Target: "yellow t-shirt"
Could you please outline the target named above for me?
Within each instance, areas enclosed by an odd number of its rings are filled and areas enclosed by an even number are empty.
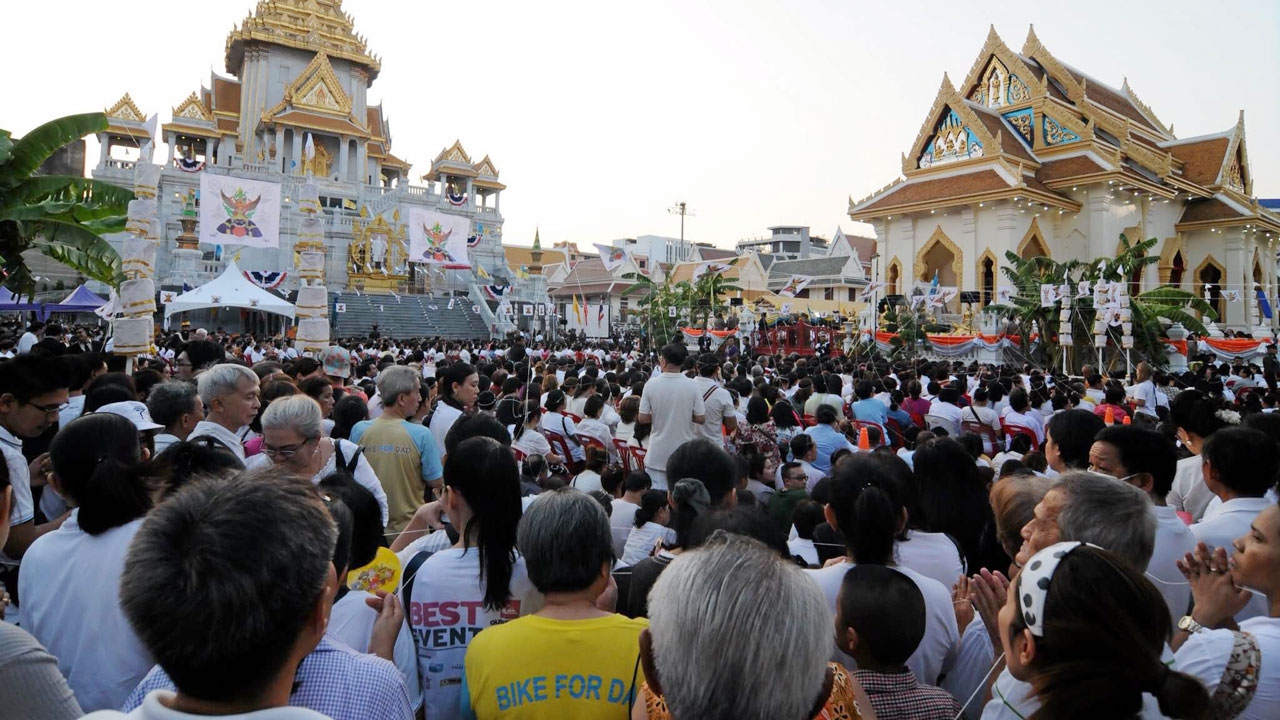
[[[646,619],[631,619],[618,615],[588,620],[562,621],[531,615],[488,628],[472,640],[466,653],[462,717],[483,720],[606,720],[610,718],[625,720],[644,677],[637,663],[640,633],[648,624]]]

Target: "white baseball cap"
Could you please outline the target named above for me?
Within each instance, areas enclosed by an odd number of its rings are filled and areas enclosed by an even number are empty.
[[[158,424],[153,421],[145,404],[138,401],[122,401],[104,405],[97,410],[98,413],[107,413],[119,415],[131,421],[139,431],[163,429],[163,425]]]

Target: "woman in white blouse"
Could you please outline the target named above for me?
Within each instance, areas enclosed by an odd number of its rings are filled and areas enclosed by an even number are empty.
[[[1158,403],[1157,390],[1152,379],[1152,371],[1150,365],[1144,361],[1137,365],[1135,371],[1135,384],[1128,389],[1127,395],[1136,403],[1136,413],[1148,416],[1153,420],[1158,418],[1156,407]]]
[[[553,453],[550,445],[539,429],[542,411],[536,399],[525,400],[523,421],[509,428],[513,438],[511,447],[527,456],[532,455],[541,455],[547,458],[548,462],[555,463],[563,462],[565,458]]]

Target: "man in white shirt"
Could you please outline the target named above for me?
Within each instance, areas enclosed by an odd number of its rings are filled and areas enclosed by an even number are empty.
[[[667,489],[666,465],[671,454],[684,443],[700,436],[696,426],[705,423],[705,405],[697,383],[681,374],[681,367],[687,357],[687,351],[683,344],[673,343],[662,347],[657,364],[662,373],[647,382],[642,395],[638,418],[639,423],[652,425],[647,454],[645,458],[645,468],[650,474],[655,489]]]
[[[25,354],[30,352],[39,339],[38,334],[44,327],[44,323],[35,320],[21,337],[18,342],[17,351],[18,354]]]
[[[622,557],[626,542],[634,525],[635,514],[639,508],[644,493],[651,489],[652,483],[648,475],[643,472],[632,472],[624,479],[622,487],[622,496],[613,500],[610,521],[613,543],[616,556]]]
[[[1207,510],[1203,519],[1190,527],[1197,541],[1205,543],[1210,549],[1221,547],[1230,549],[1234,541],[1250,533],[1250,525],[1260,512],[1276,503],[1265,495],[1274,485],[1280,461],[1274,442],[1264,433],[1248,427],[1228,427],[1214,433],[1205,440],[1202,453],[1204,482],[1222,503],[1219,507]],[[1236,615],[1237,622],[1253,617],[1268,615],[1266,599],[1255,594],[1242,611]]]
[[[245,456],[241,431],[253,421],[261,404],[259,396],[259,383],[257,375],[247,367],[231,363],[214,365],[198,377],[198,393],[207,410],[207,418],[197,424],[188,439],[194,439],[207,436],[212,437],[234,454],[243,464]]]
[[[932,429],[939,426],[944,427],[951,436],[958,436],[960,432],[960,425],[963,414],[960,408],[956,404],[959,398],[959,390],[949,386],[941,389],[937,398],[931,403],[929,411],[925,416],[926,424]]]
[[[1172,483],[1176,466],[1175,460],[1176,450],[1172,440],[1160,433],[1135,426],[1114,425],[1100,430],[1089,452],[1089,463],[1095,472],[1111,475],[1131,484],[1147,493],[1153,504],[1152,508],[1157,521],[1154,551],[1145,571],[1164,598],[1174,625],[1190,608],[1191,588],[1176,563],[1195,548],[1196,537],[1165,500]]]
[[[705,421],[697,429],[705,437],[714,442],[723,443],[725,434],[730,434],[738,427],[732,397],[720,382],[720,366],[716,356],[709,354],[705,354],[698,359],[699,376],[695,381],[704,403],[705,411]]]

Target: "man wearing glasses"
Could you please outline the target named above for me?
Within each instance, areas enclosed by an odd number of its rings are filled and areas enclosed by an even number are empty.
[[[31,488],[33,475],[37,477],[36,484],[41,486],[50,472],[48,454],[42,454],[29,463],[22,454],[23,438],[36,438],[57,422],[59,412],[68,400],[67,382],[69,374],[67,364],[62,358],[39,352],[0,362],[0,447],[12,487],[11,514],[11,531],[0,559],[0,565],[5,570],[6,586],[12,594],[16,590],[17,563],[36,538],[61,526],[69,513],[41,525],[35,525],[35,510]],[[16,602],[4,615],[9,622],[19,622]]]

